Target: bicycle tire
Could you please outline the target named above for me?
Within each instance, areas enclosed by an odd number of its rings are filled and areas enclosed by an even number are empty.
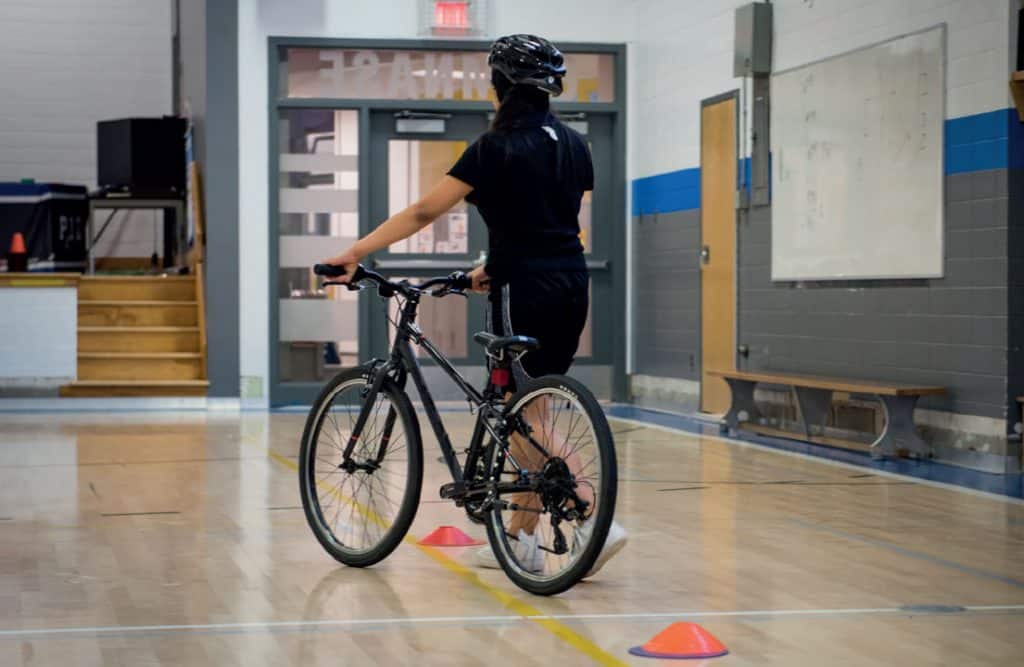
[[[367,567],[385,559],[399,545],[407,533],[417,513],[422,486],[423,470],[422,444],[418,421],[408,395],[390,379],[385,380],[378,395],[387,399],[396,412],[396,423],[400,422],[405,436],[407,456],[406,482],[395,518],[389,522],[372,508],[362,507],[359,501],[336,490],[332,494],[339,497],[338,502],[345,502],[353,508],[352,516],[361,515],[364,522],[389,525],[377,525],[381,530],[380,537],[373,544],[361,549],[355,549],[343,543],[328,524],[316,491],[326,483],[317,479],[317,469],[319,438],[333,401],[350,388],[360,391],[360,410],[366,403],[361,393],[366,386],[367,366],[343,370],[327,383],[314,403],[307,418],[302,437],[299,458],[300,495],[307,522],[322,547],[336,560],[350,567]],[[336,474],[342,475],[346,472],[339,469]],[[357,490],[367,487],[364,483]],[[371,490],[375,482],[370,481]]]
[[[565,376],[550,375],[527,381],[508,402],[506,413],[512,419],[535,397],[547,394],[571,401],[575,401],[587,418],[600,462],[601,483],[596,495],[597,509],[586,521],[593,521],[588,542],[579,555],[562,570],[551,576],[541,576],[523,569],[512,554],[500,506],[495,506],[489,513],[487,523],[488,539],[498,562],[506,574],[516,585],[532,594],[546,596],[558,594],[572,587],[589,573],[600,553],[613,520],[617,491],[617,465],[613,437],[603,410],[593,394],[580,382]],[[492,442],[487,453],[487,459],[491,476],[500,480],[504,463],[497,461],[502,448],[500,443]]]

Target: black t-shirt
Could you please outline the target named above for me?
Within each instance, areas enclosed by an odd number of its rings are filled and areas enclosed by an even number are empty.
[[[489,229],[488,276],[503,283],[514,271],[539,265],[556,270],[568,270],[583,267],[578,217],[583,193],[593,189],[593,166],[587,144],[581,136],[561,123],[547,111],[521,117],[509,131],[489,131],[468,147],[448,174],[474,188],[465,200],[477,207]]]

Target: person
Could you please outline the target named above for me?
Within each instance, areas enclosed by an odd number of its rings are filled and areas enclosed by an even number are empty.
[[[566,70],[561,52],[548,40],[532,35],[517,34],[499,38],[492,46],[488,59],[497,106],[491,128],[466,149],[444,178],[425,197],[386,220],[372,232],[326,263],[345,266],[350,276],[362,259],[420,231],[463,199],[477,207],[488,228],[489,246],[486,262],[470,272],[474,292],[489,294],[488,327],[497,335],[524,335],[539,339],[540,348],[524,356],[513,372],[518,380],[550,374],[564,374],[569,370],[585,325],[589,306],[589,276],[584,258],[578,219],[583,193],[593,189],[593,166],[586,140],[557,120],[550,108],[550,97],[561,94]],[[626,531],[614,522],[599,557],[587,577],[597,572],[627,541]],[[534,512],[514,512],[511,528],[521,536],[514,549],[537,549],[529,540],[538,515]],[[478,566],[495,568],[500,567],[489,546],[476,552]],[[529,562],[530,554],[522,554],[517,560]]]

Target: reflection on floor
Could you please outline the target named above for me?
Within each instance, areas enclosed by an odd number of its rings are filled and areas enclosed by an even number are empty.
[[[325,555],[304,523],[293,469],[304,416],[296,413],[161,413],[0,414],[0,664],[172,665],[403,664],[431,665],[578,664],[648,664],[626,652],[677,619],[699,622],[732,650],[722,665],[920,664],[1011,664],[1024,650],[1024,503],[979,495],[694,433],[614,420],[620,463],[619,519],[631,532],[630,544],[598,577],[556,598],[533,598],[519,591],[498,572],[473,570],[468,550],[426,551],[405,543],[383,564],[363,571],[340,567]],[[445,523],[483,537],[455,508],[435,500],[444,475],[435,441],[428,436],[423,504],[411,532],[419,537]],[[470,415],[446,412],[456,446],[469,438]]]

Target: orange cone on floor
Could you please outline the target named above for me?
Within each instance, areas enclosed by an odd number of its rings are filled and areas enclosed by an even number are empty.
[[[9,250],[9,254],[26,254],[27,252],[23,235],[20,231],[13,234],[11,246]]]
[[[8,272],[27,272],[28,256],[23,234],[17,231],[13,236],[10,248],[7,256],[8,262]]]
[[[420,540],[417,544],[422,545],[440,547],[454,547],[477,546],[485,543],[476,540],[457,528],[452,526],[442,526]]]
[[[629,653],[637,656],[667,659],[693,659],[719,657],[728,654],[728,650],[720,641],[699,625],[687,622],[678,622],[672,624],[643,645],[630,648]]]

